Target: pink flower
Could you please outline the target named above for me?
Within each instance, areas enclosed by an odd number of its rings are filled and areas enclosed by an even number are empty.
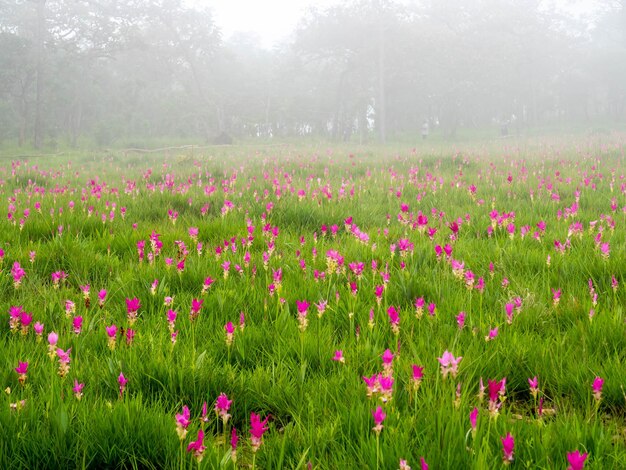
[[[232,400],[229,400],[226,394],[222,393],[218,396],[216,401],[215,408],[214,408],[218,416],[222,418],[224,425],[226,425],[227,421],[231,416],[228,412],[230,407],[232,403]]]
[[[198,318],[201,309],[203,305],[204,300],[202,299],[199,300],[194,298],[192,301],[191,309],[190,314],[190,320],[194,320]]]
[[[98,298],[99,306],[101,309],[104,305],[105,300],[107,295],[107,291],[104,289],[103,289],[98,292]]]
[[[83,319],[82,316],[77,316],[73,318],[73,332],[76,334],[80,334],[82,330]]]
[[[398,310],[393,306],[390,306],[387,311],[387,312],[391,326],[391,328],[394,334],[399,334],[400,319]]]
[[[420,464],[421,470],[429,470],[429,467],[427,463],[424,458],[425,457],[420,457]]]
[[[127,317],[130,325],[133,325],[137,317],[137,313],[140,307],[140,302],[138,298],[130,299],[126,298],[127,313]]]
[[[479,412],[478,408],[476,406],[472,411],[469,416],[471,428],[472,428],[472,431],[475,431],[477,426],[477,420]]]
[[[463,328],[465,324],[466,313],[462,311],[456,316],[456,318],[458,326],[459,329],[463,329]]]
[[[118,375],[118,380],[119,388],[120,398],[122,397],[126,387],[128,381],[124,376],[122,372],[121,371],[119,377]]]
[[[189,443],[187,448],[187,452],[193,451],[193,454],[199,464],[202,461],[204,452],[206,450],[206,446],[203,445],[204,432],[201,428],[198,432],[197,440]]]
[[[376,410],[372,411],[372,414],[374,419],[375,425],[372,429],[377,435],[381,432],[383,428],[382,424],[386,417],[386,415],[383,410],[382,407],[378,406]]]
[[[18,379],[20,384],[22,385],[25,383],[27,374],[28,366],[28,362],[19,362],[18,360],[18,367],[15,368],[15,370],[18,374]]]
[[[44,324],[40,323],[41,322],[36,322],[33,327],[35,332],[38,337],[38,341],[40,341],[43,333],[44,328]]]
[[[485,338],[486,341],[490,341],[494,339],[498,336],[498,327],[494,327],[496,328],[490,329],[489,333]]]
[[[232,322],[228,322],[224,327],[226,335],[226,342],[227,346],[231,346],[233,342],[235,329],[234,325]]]
[[[581,454],[579,450],[575,450],[574,452],[567,452],[567,459],[570,465],[566,470],[581,470],[584,468],[584,464],[588,456],[588,453]]]
[[[515,445],[513,436],[509,432],[506,436],[501,438],[503,449],[503,461],[506,465],[514,460],[514,445]]]
[[[71,360],[70,357],[71,347],[66,352],[59,348],[56,349],[56,354],[58,358],[59,362],[59,369],[58,373],[61,377],[65,377],[69,371],[70,367],[69,365]]]
[[[251,443],[252,451],[257,452],[262,443],[262,439],[263,435],[268,429],[266,426],[269,416],[265,418],[265,420],[261,421],[260,416],[252,412],[250,418],[251,426],[250,430],[251,438]]]
[[[536,376],[531,379],[532,378],[528,378],[528,380],[530,391],[534,399],[535,398],[536,399],[539,390],[538,389],[538,380],[537,376]]]
[[[75,380],[74,378],[74,384],[73,389],[72,389],[77,400],[81,399],[83,395],[82,391],[84,387],[85,383],[79,383],[76,378]]]
[[[343,355],[343,351],[341,350],[336,350],[334,355],[332,359],[334,361],[341,362],[339,363],[344,363],[345,361],[345,359]]]
[[[175,414],[176,427],[176,431],[178,435],[180,440],[183,440],[186,436],[188,427],[190,423],[190,411],[188,407],[184,405],[182,410],[182,414]]]
[[[602,390],[604,382],[604,381],[605,380],[598,376],[594,379],[592,386],[592,389],[594,398],[596,401],[600,401],[602,397]]]
[[[455,379],[458,371],[458,365],[462,359],[462,357],[455,358],[452,353],[451,353],[446,350],[443,354],[438,360],[441,366],[441,371],[444,380],[450,372]]]

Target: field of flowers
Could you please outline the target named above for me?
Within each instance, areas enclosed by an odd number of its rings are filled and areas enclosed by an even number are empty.
[[[103,154],[0,162],[0,189],[8,216],[0,222],[0,310],[6,315],[0,326],[0,468],[141,468],[490,469],[508,465],[514,468],[626,469],[626,287],[626,142],[617,136],[609,142],[546,143],[523,149],[507,144],[463,150],[363,149],[228,148],[155,156]]]

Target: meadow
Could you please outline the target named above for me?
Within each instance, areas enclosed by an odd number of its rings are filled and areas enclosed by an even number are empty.
[[[626,141],[622,135],[604,139],[550,140],[523,146],[513,141],[454,148],[401,148],[221,147],[146,155],[88,152],[78,155],[0,161],[0,189],[7,215],[0,223],[0,343],[0,468],[244,468],[383,469],[626,468],[626,328],[624,312],[626,293]]]

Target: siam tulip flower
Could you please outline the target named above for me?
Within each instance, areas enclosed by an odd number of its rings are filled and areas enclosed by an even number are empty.
[[[155,278],[151,285],[150,291],[152,296],[156,295],[156,292],[159,284],[159,280]]]
[[[555,308],[558,307],[561,295],[561,289],[552,289],[553,297],[553,304]]]
[[[171,307],[172,306],[174,301],[174,297],[170,296],[165,296],[164,299],[164,306],[169,307]]]
[[[484,384],[483,379],[484,378],[480,377],[479,382],[479,391],[477,395],[478,399],[481,404],[484,399],[485,393],[486,388]]]
[[[22,280],[25,276],[26,274],[25,270],[21,267],[20,263],[16,261],[16,263],[15,261],[11,270],[11,274],[13,278],[14,288],[17,289],[20,287]]]
[[[191,239],[195,242],[197,241],[199,233],[199,229],[196,227],[190,227],[188,230],[188,234]]]
[[[469,416],[471,428],[472,430],[472,434],[475,435],[477,426],[477,420],[479,412],[479,410],[476,406],[472,411]]]
[[[19,383],[23,386],[26,381],[27,377],[27,372],[29,363],[27,362],[19,362],[18,360],[18,365],[15,369],[18,375],[18,379]]]
[[[22,335],[27,335],[29,330],[29,328],[33,320],[33,315],[27,312],[23,311],[20,313],[21,330]]]
[[[514,459],[514,445],[515,445],[513,436],[509,432],[506,436],[501,438],[503,449],[503,463],[506,465],[510,464]]]
[[[489,398],[489,410],[491,417],[497,417],[502,403],[505,399],[506,389],[506,378],[504,378],[500,381],[492,380],[488,380]]]
[[[378,406],[376,410],[372,411],[372,413],[374,420],[375,426],[371,429],[378,435],[379,435],[383,428],[382,424],[386,417],[386,415],[383,410],[382,407]]]
[[[393,306],[390,306],[387,311],[388,316],[392,331],[396,336],[399,334],[400,330],[400,319],[398,310]]]
[[[72,324],[73,328],[73,332],[77,335],[81,333],[82,329],[83,320],[82,316],[77,316],[73,318]]]
[[[70,318],[76,311],[76,306],[74,302],[70,300],[66,300],[65,303],[65,313],[67,318]]]
[[[465,312],[461,311],[456,317],[457,324],[459,329],[463,329],[465,324],[466,314]]]
[[[121,371],[118,377],[119,390],[120,398],[122,398],[127,385],[128,381],[124,376],[122,372]]]
[[[98,295],[98,299],[99,307],[102,308],[103,308],[107,294],[107,290],[103,289],[99,291]]]
[[[392,399],[393,393],[393,389],[394,381],[393,377],[389,376],[382,375],[378,374],[378,384],[379,390],[381,394],[381,402],[386,403]]]
[[[90,306],[90,286],[91,285],[88,284],[80,286],[80,289],[83,295],[83,297],[85,304],[85,308],[89,308]]]
[[[126,298],[127,316],[128,321],[131,326],[134,324],[137,318],[138,311],[141,307],[140,302],[138,298],[134,298],[130,299]]]
[[[205,295],[206,293],[215,281],[209,276],[210,277],[205,278],[202,289],[201,294],[201,295]]]
[[[22,314],[24,311],[21,306],[13,306],[9,308],[9,325],[11,333],[16,333],[21,322]]]
[[[307,317],[309,304],[307,301],[296,301],[297,310],[298,316],[299,328],[301,332],[305,331],[308,325]]]
[[[424,376],[424,366],[420,366],[413,364],[412,367],[412,380],[411,378],[412,386],[413,390],[416,391],[418,390],[420,386]]]
[[[435,316],[436,310],[436,304],[431,302],[428,306],[428,311],[430,316]]]
[[[507,319],[507,324],[512,324],[514,311],[515,305],[512,303],[506,303],[505,306],[505,311]]]
[[[58,373],[63,379],[69,372],[70,367],[69,365],[71,360],[70,357],[71,347],[66,352],[59,348],[56,349],[56,354],[58,358],[59,364],[59,368]]]
[[[569,452],[566,454],[568,462],[571,465],[567,467],[567,470],[583,470],[585,462],[588,456],[588,453],[581,454],[579,450],[575,450],[574,452]]]
[[[379,375],[375,373],[372,377],[368,377],[364,376],[362,378],[366,385],[367,389],[367,397],[370,398],[376,393],[379,391]]]
[[[41,322],[36,322],[33,327],[34,330],[37,336],[37,341],[41,341],[44,329],[44,324],[40,323]]]
[[[405,459],[400,459],[399,464],[399,470],[412,470]]]
[[[176,344],[176,343],[178,332],[179,331],[172,331],[170,337],[171,335],[171,339],[172,347]]]
[[[182,441],[187,435],[187,429],[191,420],[191,415],[189,412],[189,408],[186,404],[183,407],[183,412],[180,414],[177,413],[175,417],[176,423],[176,434],[178,434],[178,438]]]
[[[53,288],[58,289],[61,282],[67,279],[67,274],[63,271],[56,271],[58,272],[54,272],[51,274],[51,278],[53,283]]]
[[[128,346],[132,346],[136,332],[131,328],[129,327],[126,331],[126,343]]]
[[[393,372],[392,367],[393,367],[393,363],[394,355],[390,350],[391,349],[386,349],[382,355],[381,356],[383,363],[384,375],[389,376],[391,376]]]
[[[173,332],[175,328],[175,324],[177,316],[177,312],[171,309],[168,309],[167,313],[166,311],[166,316],[168,324],[169,332]]]
[[[234,336],[235,328],[232,322],[228,322],[225,326],[226,340],[226,345],[230,347],[232,344],[234,340]]]
[[[610,244],[607,242],[600,244],[600,249],[601,255],[606,261],[609,257],[610,253]]]
[[[231,446],[231,459],[235,464],[237,459],[236,451],[238,443],[238,438],[236,428],[233,427],[232,431],[231,432],[231,438],[230,442]]]
[[[461,395],[462,397],[461,391],[462,383],[460,382],[457,384],[454,403],[455,408],[459,408],[461,403]]]
[[[239,323],[239,327],[242,332],[244,331],[245,327],[245,315],[243,311],[241,313],[240,311]]]
[[[593,382],[592,386],[593,396],[598,404],[602,397],[602,390],[604,382],[604,381],[605,380],[598,376],[596,376]]]
[[[438,360],[440,362],[441,370],[444,380],[446,379],[448,374],[451,373],[453,378],[457,378],[456,377],[458,370],[458,365],[462,359],[462,357],[455,358],[452,353],[451,353],[446,350],[443,354]]]
[[[619,283],[618,282],[617,278],[613,275],[611,277],[611,286],[614,292],[616,292],[618,288]]]
[[[51,359],[53,359],[56,355],[56,347],[58,340],[58,334],[53,331],[48,334],[48,344],[49,342],[48,350],[48,354]]]
[[[528,377],[528,381],[531,394],[536,401],[536,399],[539,391],[538,386],[538,379],[535,375],[532,379]]]
[[[31,264],[34,264],[36,256],[36,252],[34,251],[30,251],[29,254],[29,260]]]
[[[77,379],[74,379],[74,385],[72,390],[76,399],[80,401],[83,396],[82,390],[83,390],[85,384],[83,383],[79,383]]]
[[[189,443],[187,448],[187,452],[193,451],[193,454],[198,464],[199,465],[203,459],[204,451],[205,453],[206,447],[203,443],[204,437],[204,432],[201,428],[198,432],[197,440]]]
[[[485,282],[483,277],[479,277],[474,288],[479,291],[480,295],[484,293],[485,286]]]
[[[420,464],[421,470],[429,470],[429,467],[427,463],[424,458],[425,457],[420,457]]]
[[[199,300],[194,298],[192,301],[191,309],[190,314],[190,320],[193,321],[197,319],[199,315],[201,309],[203,305],[204,300],[202,299]]]
[[[250,433],[251,435],[251,447],[253,452],[256,453],[260,447],[262,443],[262,439],[263,435],[268,429],[266,426],[269,417],[267,417],[262,421],[260,420],[260,416],[255,414],[256,413],[251,413],[250,419],[251,423]]]
[[[343,355],[343,351],[341,350],[336,350],[334,355],[332,359],[334,361],[340,362],[341,363],[345,363],[345,359]]]
[[[489,342],[490,341],[495,339],[498,335],[498,327],[494,327],[496,328],[490,329],[489,334],[485,337],[485,341]]]
[[[327,300],[320,300],[319,302],[314,305],[316,306],[318,313],[318,318],[321,318],[325,312],[326,308],[328,303]]]
[[[422,317],[423,313],[423,309],[425,304],[425,301],[423,297],[418,297],[420,298],[416,298],[414,305],[415,305],[416,312],[416,316],[418,319]]]
[[[230,407],[232,403],[232,400],[229,400],[226,394],[222,393],[218,396],[214,409],[217,414],[222,420],[225,426],[231,416],[228,412]]]

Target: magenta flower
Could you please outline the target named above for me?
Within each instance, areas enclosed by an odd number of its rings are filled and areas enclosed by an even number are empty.
[[[393,306],[390,306],[387,311],[387,312],[391,326],[391,328],[394,334],[399,334],[400,319],[398,310]]]
[[[458,366],[463,357],[454,358],[454,355],[446,350],[443,354],[438,360],[440,362],[441,370],[444,379],[446,379],[448,374],[451,373],[454,379],[456,377],[458,370]]]
[[[266,426],[269,416],[265,418],[265,420],[261,421],[259,416],[252,412],[250,418],[251,426],[250,430],[251,438],[251,443],[252,451],[255,452],[259,449],[262,443],[262,439],[263,435],[268,429]]]
[[[101,309],[104,305],[106,299],[107,293],[108,292],[104,289],[103,289],[98,292],[98,300],[99,306]]]
[[[194,298],[192,301],[191,309],[190,314],[190,320],[193,321],[198,318],[201,309],[203,305],[204,300],[202,299],[199,300]]]
[[[56,354],[58,358],[59,362],[59,369],[58,373],[61,377],[65,377],[69,371],[70,367],[69,365],[71,360],[70,357],[71,347],[66,352],[59,348],[56,349]]]
[[[41,336],[42,338],[44,328],[44,324],[40,323],[41,322],[36,322],[33,326],[33,328],[38,338],[36,339],[39,341],[41,341]]]
[[[528,377],[528,380],[530,391],[534,399],[535,398],[536,399],[539,390],[538,387],[538,379],[535,375],[532,379]]]
[[[471,427],[473,432],[475,432],[477,425],[477,420],[479,412],[479,410],[476,406],[472,411],[469,416],[470,422]]]
[[[378,374],[374,374],[372,377],[368,377],[364,376],[362,378],[366,385],[367,389],[367,396],[370,397],[374,394],[378,392]]]
[[[344,363],[345,361],[345,359],[343,355],[343,351],[341,350],[336,350],[334,355],[332,359],[334,361],[341,362],[339,363]]]
[[[77,316],[73,318],[73,332],[76,334],[80,334],[82,330],[83,319],[82,316]]]
[[[495,339],[498,335],[498,327],[496,327],[494,328],[489,330],[489,334],[485,337],[485,341],[490,341]]]
[[[20,263],[16,261],[16,263],[15,261],[11,270],[11,274],[13,278],[14,284],[14,286],[16,289],[20,287],[22,280],[26,274],[25,270],[21,267]]]
[[[581,454],[579,450],[575,450],[574,452],[567,452],[567,459],[570,465],[567,468],[567,470],[581,470],[584,468],[584,464],[588,456],[588,453]]]
[[[605,380],[598,376],[594,379],[592,386],[593,395],[595,400],[599,402],[601,400],[602,396],[602,390],[604,382],[604,381]]]
[[[503,449],[503,461],[506,465],[514,460],[514,445],[515,445],[513,436],[509,432],[506,436],[501,438]]]
[[[122,372],[121,371],[119,377],[118,375],[118,380],[119,388],[120,398],[122,397],[127,385],[128,381],[124,376]]]
[[[15,368],[15,370],[18,374],[18,380],[21,385],[25,383],[27,376],[28,364],[29,366],[28,362],[19,362],[18,360],[18,367]]]
[[[228,322],[224,327],[226,335],[226,342],[227,346],[231,346],[233,342],[234,338],[235,327],[233,323],[232,322]]]
[[[204,432],[201,428],[198,432],[197,440],[189,443],[187,448],[187,452],[193,451],[193,454],[199,464],[202,461],[204,452],[206,450],[206,446],[203,445]]]
[[[466,313],[462,311],[456,316],[457,324],[459,329],[463,329],[465,324],[466,314]]]
[[[420,464],[421,470],[429,470],[429,467],[427,463],[424,458],[425,457],[420,457]]]
[[[224,425],[226,425],[227,421],[231,416],[228,412],[230,407],[232,403],[232,400],[229,400],[226,394],[222,393],[218,396],[216,401],[215,408],[214,408],[218,416],[222,418]]]
[[[375,425],[372,429],[377,435],[381,432],[383,428],[382,424],[386,417],[386,415],[383,410],[382,407],[378,406],[376,410],[372,411],[372,413],[374,420]]]
[[[386,369],[390,369],[394,358],[394,354],[389,350],[391,349],[386,349],[382,355],[381,356],[383,363],[383,367]]]
[[[190,412],[189,408],[185,405],[182,410],[182,414],[175,414],[176,427],[176,431],[178,435],[180,440],[183,440],[186,436],[188,427],[190,423]]]
[[[73,389],[72,389],[77,400],[81,399],[83,395],[82,391],[84,387],[85,383],[79,383],[76,378],[75,380],[74,378],[74,384]]]

